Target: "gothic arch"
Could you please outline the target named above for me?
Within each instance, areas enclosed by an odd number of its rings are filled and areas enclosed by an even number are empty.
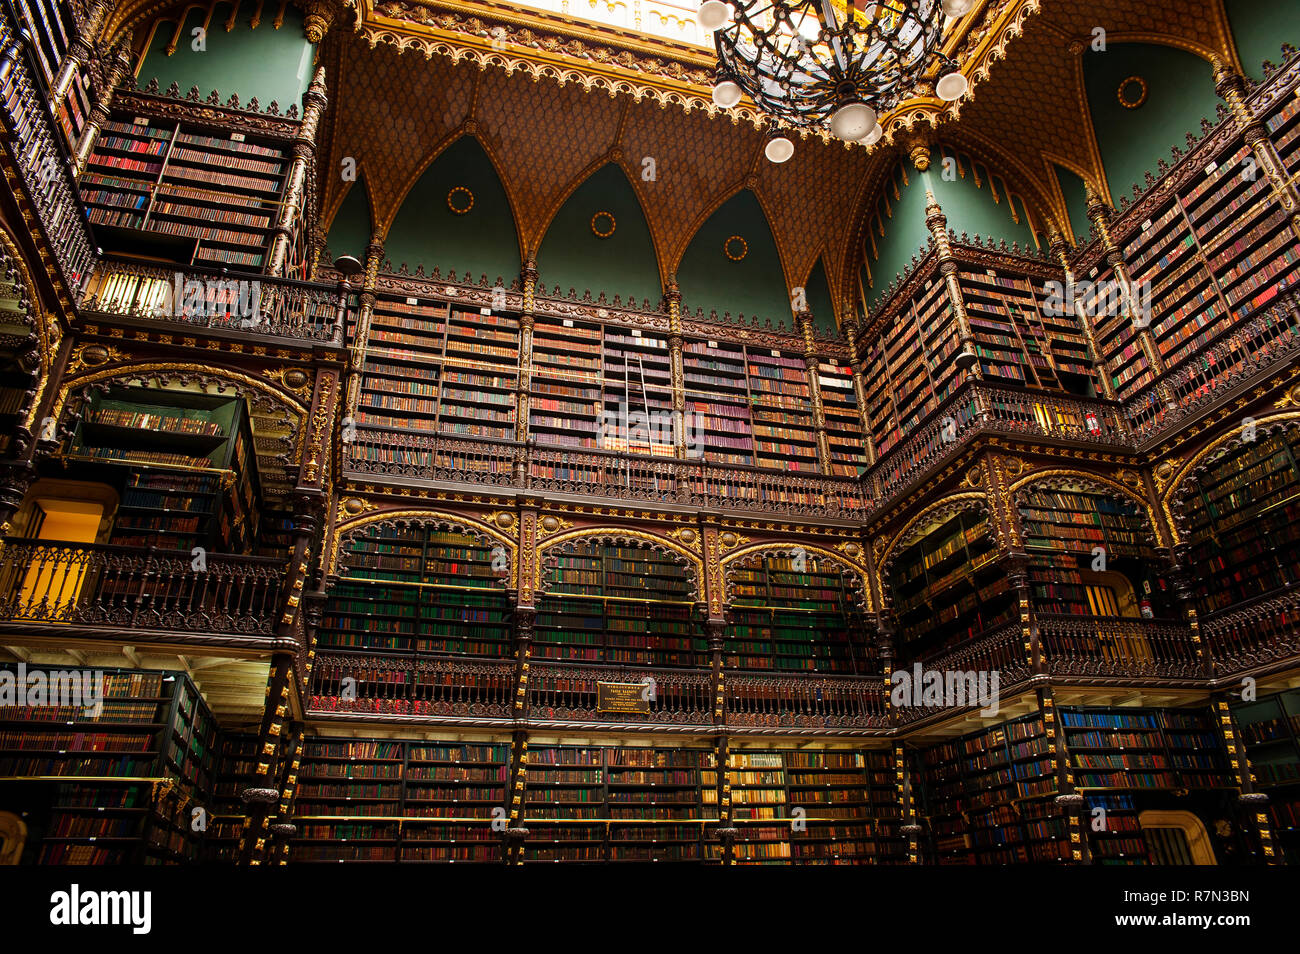
[[[1052,487],[1071,483],[1083,485],[1093,492],[1113,497],[1120,497],[1137,504],[1146,517],[1146,528],[1155,547],[1159,548],[1163,546],[1159,529],[1161,525],[1158,512],[1147,499],[1128,487],[1110,478],[1089,472],[1067,469],[1052,469],[1029,473],[1010,485],[1008,491],[1011,502],[1015,504],[1018,493],[1029,486],[1042,483]]]
[[[775,553],[787,555],[796,548],[834,562],[839,568],[841,575],[850,581],[850,587],[857,597],[856,603],[865,614],[874,612],[866,566],[855,563],[843,554],[801,540],[785,542],[770,541],[741,547],[722,557],[720,561],[723,577],[723,594],[724,608],[732,602],[733,569],[756,566],[764,556]]]
[[[885,609],[892,609],[893,601],[892,588],[889,582],[893,564],[899,553],[924,536],[927,529],[935,519],[944,519],[968,510],[990,512],[990,505],[986,494],[981,491],[966,491],[951,494],[925,507],[909,520],[877,555],[877,570]]]
[[[703,562],[699,556],[672,539],[645,531],[618,527],[583,527],[559,533],[537,544],[537,559],[532,569],[535,593],[543,593],[548,590],[544,585],[544,569],[555,566],[546,555],[553,550],[570,547],[582,542],[597,541],[617,544],[644,545],[663,552],[683,564],[697,603],[705,602]]]
[[[7,271],[7,266],[12,266],[15,273],[12,283],[28,325],[36,341],[36,354],[39,364],[25,422],[26,428],[30,431],[34,424],[34,419],[41,397],[50,379],[49,371],[55,352],[62,337],[62,330],[55,318],[44,310],[29,268],[19,247],[6,228],[0,228],[0,271]],[[0,278],[8,284],[9,278]]]
[[[787,290],[791,287],[789,257],[783,244],[781,235],[772,227],[773,218],[758,185],[751,187],[746,179],[740,179],[729,188],[719,192],[716,200],[704,207],[691,222],[688,228],[683,230],[684,239],[673,253],[673,261],[665,263],[669,274],[676,275],[686,254],[699,232],[721,208],[742,192],[749,191],[754,197],[763,216],[765,224],[776,248],[782,271],[782,280]]]
[[[326,577],[337,573],[339,555],[345,543],[350,541],[358,532],[372,526],[386,524],[395,528],[432,525],[460,532],[490,545],[495,544],[504,547],[509,559],[510,569],[501,582],[513,589],[517,580],[517,546],[514,541],[487,523],[465,515],[429,509],[386,511],[361,515],[340,523],[334,530],[334,543],[330,546]]]
[[[1185,543],[1183,536],[1185,520],[1185,499],[1190,487],[1204,470],[1209,467],[1220,454],[1228,454],[1246,443],[1240,424],[1235,424],[1232,428],[1224,431],[1196,452],[1171,478],[1161,497],[1161,507],[1171,528],[1175,543]],[[1262,430],[1268,433],[1275,431],[1284,431],[1292,427],[1300,427],[1300,411],[1274,413],[1255,421],[1256,432]]]

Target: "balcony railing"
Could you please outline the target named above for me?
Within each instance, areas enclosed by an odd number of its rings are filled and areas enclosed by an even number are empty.
[[[1205,665],[1198,659],[1189,626],[1169,621],[1099,617],[1039,616],[1039,630],[1046,669],[1050,674],[1089,677],[1151,677],[1177,679],[1200,679],[1206,676]]]
[[[939,406],[902,443],[889,449],[863,477],[873,511],[879,509],[911,482],[922,478],[934,465],[955,455],[976,433],[991,433],[1060,440],[1130,449],[1133,444],[1119,413],[1119,406],[1106,401],[1035,392],[975,381],[966,383]]]
[[[883,677],[783,676],[745,673],[727,676],[724,681],[727,708],[726,723],[729,727],[763,727],[787,729],[811,728],[824,729],[883,729],[888,727]]]
[[[343,346],[343,334],[352,306],[347,293],[321,285],[254,274],[223,272],[191,266],[172,270],[134,263],[104,261],[96,268],[82,306],[83,314],[172,323],[182,326]]]
[[[710,673],[700,670],[676,670],[586,666],[532,662],[528,685],[530,720],[537,722],[582,722],[700,726],[711,725],[710,690]],[[602,712],[598,708],[598,682],[646,684],[647,713]]]
[[[201,562],[189,552],[77,543],[46,542],[8,537],[0,554],[0,624],[29,626],[45,624],[185,633],[197,636],[271,636],[282,606],[281,592],[287,564],[280,559],[207,553]]]
[[[516,666],[509,660],[383,659],[326,655],[318,658],[312,674],[309,708],[318,713],[352,713],[428,717],[509,718]]]
[[[1215,676],[1237,673],[1300,655],[1300,587],[1273,593],[1206,618],[1202,626],[1203,637],[1212,661]]]
[[[622,500],[639,500],[696,507],[849,518],[864,511],[864,501],[856,479],[794,474],[721,466],[698,460],[639,456],[587,450],[575,451],[514,442],[475,441],[443,436],[358,430],[349,444],[345,470],[360,477],[395,477],[489,485]]]
[[[38,225],[53,256],[64,285],[74,303],[80,301],[94,264],[95,252],[86,214],[71,178],[67,162],[51,128],[49,115],[43,108],[45,100],[34,84],[8,13],[0,10],[0,113],[6,145],[19,171],[26,194],[33,206]]]

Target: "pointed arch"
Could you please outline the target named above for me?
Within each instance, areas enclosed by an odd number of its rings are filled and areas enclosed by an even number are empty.
[[[649,546],[680,558],[687,570],[687,574],[694,589],[696,602],[701,603],[705,602],[704,585],[704,565],[701,557],[671,538],[644,530],[613,526],[585,527],[561,532],[538,543],[536,550],[536,560],[532,568],[534,593],[542,593],[544,556],[548,552],[562,546],[591,541],[600,541]]]
[[[345,543],[357,533],[375,524],[390,523],[394,525],[442,526],[503,547],[508,555],[510,569],[503,580],[511,589],[517,585],[519,570],[517,558],[518,547],[515,541],[487,522],[466,515],[431,509],[410,509],[381,511],[360,515],[339,523],[335,528],[333,541],[328,547],[326,576],[336,575],[339,555]]]
[[[768,541],[740,547],[722,557],[719,562],[723,572],[724,604],[730,605],[733,581],[731,570],[750,565],[770,554],[780,554],[788,557],[795,547],[837,564],[843,576],[850,577],[852,589],[858,597],[857,605],[866,613],[875,612],[866,565],[855,562],[845,555],[821,546],[800,541],[796,544],[786,541]]]
[[[480,138],[459,128],[445,136],[425,160],[412,174],[397,193],[400,197],[386,213],[377,217],[376,232],[384,238],[386,255],[396,266],[405,260],[413,267],[421,262],[402,258],[411,255],[433,258],[425,265],[459,269],[468,264],[473,272],[497,271],[507,282],[519,273],[524,254],[515,200],[494,157]],[[467,214],[457,215],[448,206],[448,192],[458,186],[469,189],[474,201]],[[507,215],[511,238],[507,241],[499,228],[493,236],[484,225],[492,215]],[[470,255],[479,255],[479,262],[465,262],[455,257],[463,255],[465,241],[472,237]],[[407,230],[403,212],[415,217]],[[510,244],[510,253],[501,247]]]
[[[364,248],[376,233],[375,202],[363,167],[359,162],[356,178],[335,196],[327,220],[326,245],[333,254],[348,253],[353,254],[363,261],[365,257]],[[364,218],[364,234],[359,245],[355,241]]]
[[[789,319],[791,312],[791,281],[786,261],[771,225],[772,220],[757,189],[741,188],[722,199],[711,211],[700,213],[690,239],[673,268],[685,308],[740,312],[748,317]],[[734,234],[745,241],[729,253],[723,249]]]
[[[549,211],[532,255],[538,266],[540,284],[574,288],[580,293],[585,289],[613,293],[631,293],[633,300],[659,301],[663,291],[665,278],[660,252],[643,203],[624,164],[602,158],[588,167],[574,180]],[[607,222],[603,217],[598,224],[595,218],[601,212],[608,213],[613,233],[602,239],[595,231]],[[634,267],[648,256],[653,266],[649,269]]]
[[[1182,515],[1181,502],[1197,472],[1212,462],[1211,458],[1221,452],[1226,454],[1245,443],[1241,426],[1237,424],[1221,433],[1197,451],[1170,475],[1160,500],[1161,508],[1171,529],[1175,544],[1185,543],[1180,526]],[[1256,431],[1269,431],[1275,428],[1285,429],[1294,426],[1300,426],[1300,411],[1278,412],[1255,420]]]
[[[814,319],[814,327],[833,335],[838,334],[841,318],[839,305],[836,298],[832,295],[829,274],[826,264],[826,253],[824,245],[819,251],[803,281],[807,306]]]
[[[1159,511],[1148,499],[1131,488],[1111,478],[1091,472],[1062,468],[1035,471],[1024,475],[1010,485],[1007,492],[1013,504],[1020,490],[1035,484],[1047,482],[1075,482],[1091,486],[1094,492],[1124,498],[1138,505],[1146,519],[1147,529],[1156,548],[1164,546],[1160,529],[1166,526],[1160,518]]]
[[[900,552],[925,535],[934,522],[945,519],[965,510],[981,510],[988,513],[990,506],[986,493],[980,491],[966,491],[948,495],[924,507],[908,521],[903,526],[890,540],[877,558],[877,571],[885,599],[892,603],[890,592],[889,578],[894,560]]]

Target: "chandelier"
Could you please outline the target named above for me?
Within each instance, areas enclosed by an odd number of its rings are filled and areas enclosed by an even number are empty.
[[[877,118],[918,92],[935,74],[934,94],[948,102],[964,95],[969,85],[952,59],[939,50],[944,26],[969,12],[975,0],[734,0],[703,0],[697,18],[702,29],[713,32],[719,61],[712,101],[721,108],[734,107],[745,93],[770,119],[766,155],[772,162],[784,162],[793,154],[793,142],[780,132],[780,124],[809,129],[828,126],[833,136],[871,146],[883,133]]]

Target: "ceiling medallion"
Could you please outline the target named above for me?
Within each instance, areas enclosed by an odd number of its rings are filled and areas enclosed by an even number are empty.
[[[590,225],[592,233],[598,238],[606,239],[612,236],[616,229],[616,220],[612,213],[605,211],[599,211],[592,217]]]
[[[467,188],[463,186],[455,186],[447,193],[447,206],[452,213],[458,215],[465,215],[472,209],[475,199],[474,194]]]
[[[1120,104],[1127,109],[1137,109],[1147,101],[1148,89],[1146,82],[1140,77],[1135,75],[1128,77],[1121,82],[1117,90],[1117,97]]]
[[[746,240],[742,237],[738,235],[732,235],[724,242],[723,251],[727,258],[734,262],[738,262],[742,260],[747,256],[748,250],[748,246]],[[733,243],[738,243],[739,248],[733,248]]]
[[[837,0],[703,0],[697,18],[702,29],[713,32],[718,58],[713,103],[723,109],[733,108],[745,94],[770,118],[766,156],[774,163],[785,162],[793,152],[793,143],[781,131],[784,126],[815,130],[827,127],[838,139],[872,145],[884,135],[878,118],[911,97],[932,94],[947,102],[961,99],[970,86],[953,59],[941,50],[944,31],[974,7],[974,0],[887,0],[866,4]]]

